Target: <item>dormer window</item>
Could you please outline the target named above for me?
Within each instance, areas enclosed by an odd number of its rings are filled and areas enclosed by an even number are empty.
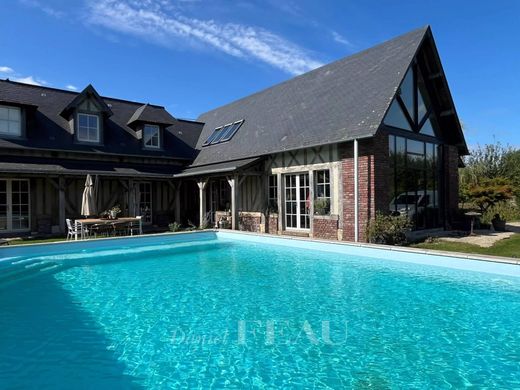
[[[18,107],[4,106],[0,106],[0,135],[3,135],[19,137],[21,136],[21,109]]]
[[[161,147],[160,142],[160,127],[156,125],[145,124],[143,130],[143,137],[144,147],[147,148],[158,149]]]
[[[85,142],[100,143],[99,115],[95,115],[82,113],[78,113],[78,128],[77,126],[78,131],[77,135],[78,141]]]

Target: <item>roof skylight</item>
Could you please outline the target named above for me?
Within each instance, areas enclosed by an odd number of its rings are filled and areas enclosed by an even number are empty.
[[[243,124],[244,120],[239,120],[241,121],[236,121],[225,125],[220,127],[215,128],[213,132],[203,144],[202,146],[205,146],[217,144],[229,141],[236,133],[242,124]]]

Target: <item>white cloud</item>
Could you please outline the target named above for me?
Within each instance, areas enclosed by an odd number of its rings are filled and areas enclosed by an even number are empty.
[[[69,85],[66,85],[66,89],[73,91],[77,91],[78,89],[77,87],[71,84],[67,84]]]
[[[46,85],[47,83],[46,81],[34,78],[33,76],[27,76],[25,77],[16,77],[12,79],[14,81],[27,84],[39,86]]]
[[[333,31],[331,32],[333,40],[338,43],[351,47],[354,45],[348,40],[336,31]]]
[[[0,73],[13,73],[14,71],[13,69],[7,66],[0,66]]]
[[[165,12],[172,9],[164,6],[163,0],[149,0],[144,3],[134,0],[89,0],[88,7],[90,14],[89,19],[90,23],[128,34],[138,36],[149,41],[171,47],[178,47],[179,42],[213,48],[235,57],[247,59],[255,59],[283,70],[291,74],[300,74],[322,65],[322,63],[312,58],[307,51],[291,42],[265,29],[233,23],[218,23],[213,20],[203,20],[186,17],[177,11]]]
[[[55,9],[47,5],[43,4],[39,1],[35,0],[19,0],[20,2],[21,3],[25,5],[30,7],[39,9],[48,15],[56,18],[60,18],[64,16],[64,12]]]

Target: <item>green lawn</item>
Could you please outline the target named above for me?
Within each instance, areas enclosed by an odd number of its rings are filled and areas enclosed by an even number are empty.
[[[410,245],[416,248],[458,252],[490,255],[507,257],[520,258],[520,234],[514,234],[512,237],[498,241],[495,245],[489,248],[485,248],[475,245],[463,243],[445,242],[441,241],[433,243],[426,243],[426,242]]]
[[[21,239],[13,240],[9,242],[8,246],[21,245],[32,244],[36,244],[47,243],[65,241],[66,239],[61,237],[60,238],[56,238],[36,239]]]

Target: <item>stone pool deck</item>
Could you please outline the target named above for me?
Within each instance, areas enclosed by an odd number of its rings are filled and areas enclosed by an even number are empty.
[[[498,232],[490,230],[474,230],[475,235],[470,236],[466,233],[456,232],[442,232],[446,235],[441,234],[436,237],[443,241],[460,243],[471,244],[486,248],[492,247],[498,241],[509,238],[515,234],[520,233],[520,222],[513,222],[506,225],[506,232]]]

